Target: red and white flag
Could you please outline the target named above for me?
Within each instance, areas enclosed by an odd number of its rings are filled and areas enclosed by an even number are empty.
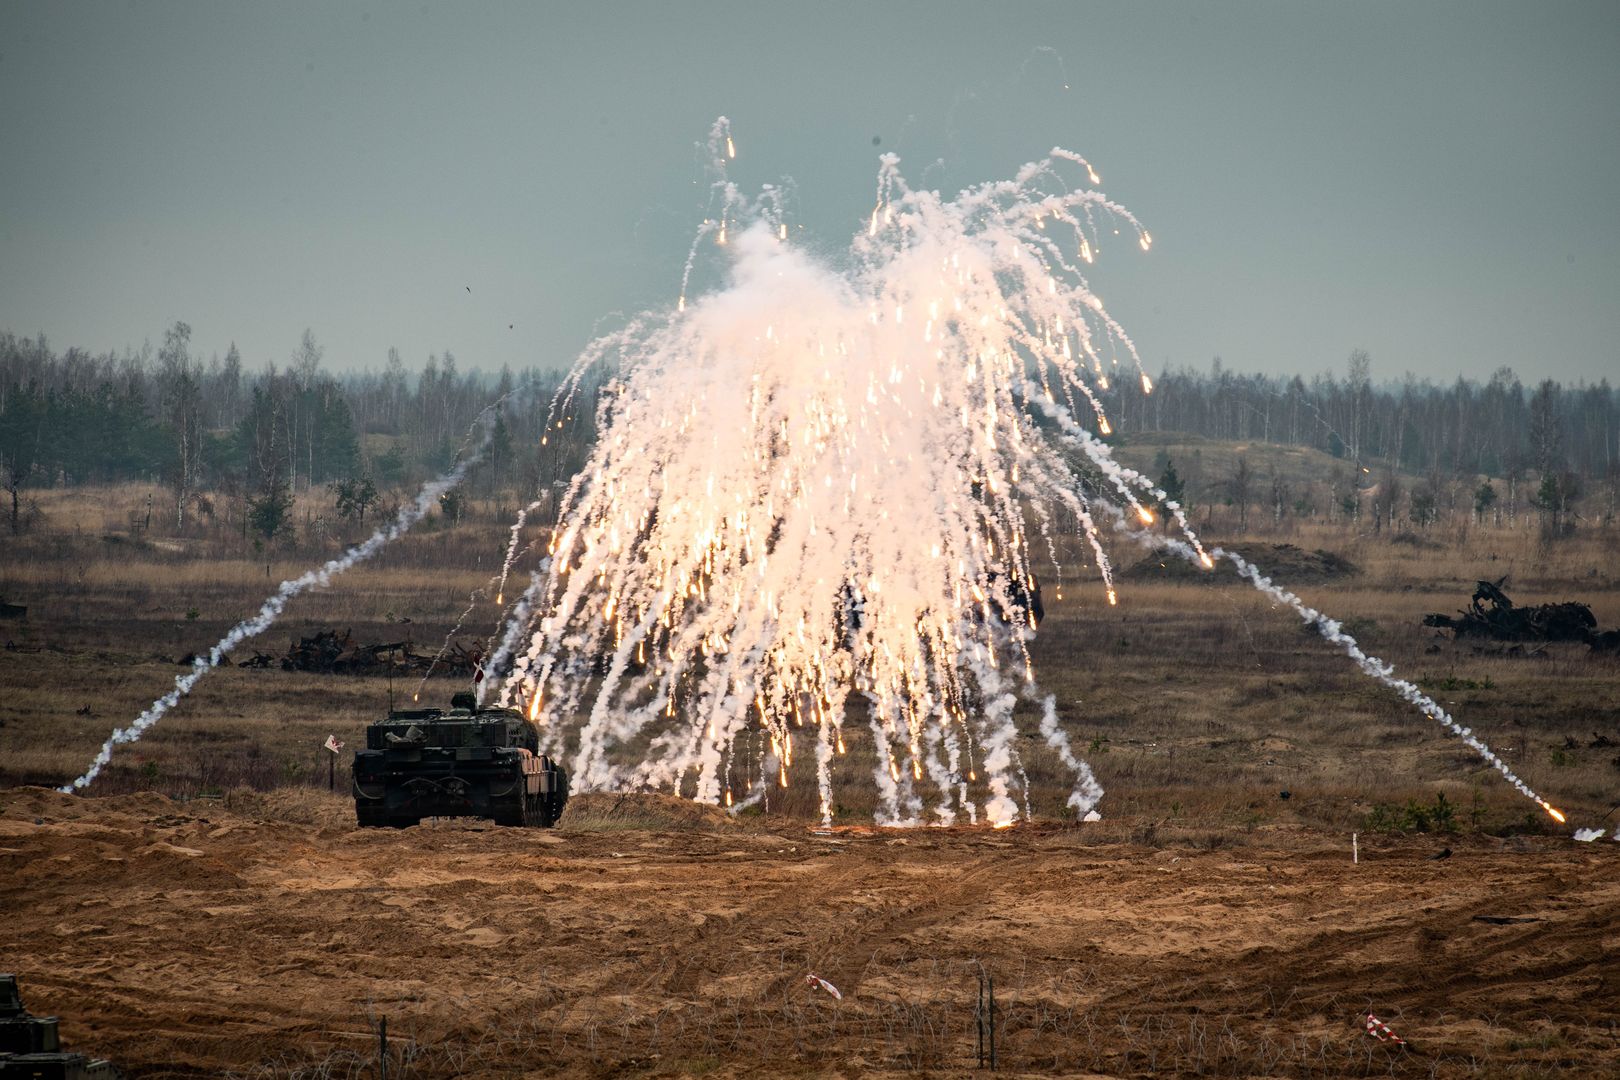
[[[330,735],[324,744],[324,748],[335,754],[340,753],[345,744],[343,741],[337,739],[335,735]]]
[[[1382,1042],[1388,1042],[1405,1045],[1405,1040],[1395,1034],[1391,1028],[1369,1012],[1366,1016],[1366,1033]]]
[[[808,985],[821,988],[838,1000],[842,1000],[842,995],[838,988],[826,980],[813,973],[809,973],[805,980]]]

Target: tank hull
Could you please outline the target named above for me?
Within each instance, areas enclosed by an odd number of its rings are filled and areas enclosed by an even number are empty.
[[[364,826],[408,827],[427,817],[467,817],[491,820],[504,825],[553,826],[560,816],[567,792],[565,773],[547,759],[520,749],[426,747],[408,750],[357,751],[352,772],[358,822]]]
[[[356,751],[352,772],[357,821],[363,827],[410,827],[429,817],[469,817],[490,820],[502,825],[549,827],[559,820],[568,796],[568,777],[563,769],[538,751],[538,734],[517,711],[509,709],[479,709],[468,700],[467,706],[444,712],[434,709],[390,713],[387,720],[368,726],[366,749]]]

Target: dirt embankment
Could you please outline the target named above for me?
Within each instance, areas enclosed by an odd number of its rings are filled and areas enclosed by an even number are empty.
[[[1275,544],[1251,542],[1224,545],[1257,567],[1260,572],[1288,585],[1315,584],[1356,576],[1360,571],[1351,561],[1327,549],[1306,550],[1292,544]],[[1217,562],[1213,570],[1207,570],[1170,553],[1156,553],[1143,558],[1126,569],[1122,575],[1126,580],[1149,581],[1153,580],[1226,584],[1238,584],[1245,581],[1230,562],[1223,560]]]
[[[1134,845],[1104,828],[817,832],[797,821],[733,824],[671,813],[658,801],[584,801],[574,827],[527,831],[465,825],[358,832],[336,799],[304,805],[174,803],[155,794],[91,800],[20,788],[0,793],[0,949],[35,1013],[60,1013],[65,1043],[122,1062],[133,1076],[373,1074],[375,1019],[388,1017],[393,1076],[507,1075],[748,1076],[960,1075],[974,1065],[973,1007],[980,964],[996,977],[1001,1068],[1012,1075],[1614,1075],[1620,1068],[1620,844],[1448,839],[1451,857],[1433,860],[1443,841],[1363,840],[1361,865],[1352,865],[1346,838],[1286,829],[1252,834],[1250,846],[1203,851]],[[1369,1008],[1412,1042],[1410,1052],[1378,1045],[1356,1027]],[[842,1001],[804,980],[811,971],[841,989]]]

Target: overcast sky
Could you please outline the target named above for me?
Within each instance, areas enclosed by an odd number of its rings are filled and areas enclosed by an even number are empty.
[[[949,190],[1012,173],[1056,144],[1082,152],[1155,236],[1151,255],[1124,244],[1104,253],[1091,280],[1156,371],[1167,362],[1279,373],[1341,371],[1353,347],[1371,352],[1374,377],[1484,378],[1504,363],[1528,377],[1616,378],[1620,364],[1620,3],[824,3],[136,3],[2,2],[0,24],[0,327],[102,352],[157,340],[174,319],[189,322],[204,357],[237,342],[249,366],[285,362],[306,326],[325,347],[328,368],[380,367],[391,344],[416,369],[430,352],[453,351],[463,369],[565,365],[614,314],[671,302],[705,198],[694,148],[718,114],[732,117],[744,186],[794,178],[807,242],[840,250],[871,208],[878,154],[898,152],[913,185]]]

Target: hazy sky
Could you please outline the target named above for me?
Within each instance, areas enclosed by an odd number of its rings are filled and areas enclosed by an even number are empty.
[[[453,351],[462,367],[564,366],[613,314],[674,301],[682,259],[705,202],[694,146],[718,114],[733,118],[739,157],[733,176],[748,188],[793,177],[808,242],[838,251],[871,209],[878,154],[897,151],[913,184],[949,190],[1011,173],[1057,144],[1082,152],[1155,236],[1149,256],[1124,243],[1104,252],[1091,280],[1157,372],[1164,362],[1303,374],[1342,368],[1352,347],[1369,350],[1375,378],[1486,376],[1498,365],[1568,379],[1620,376],[1620,7],[1614,3],[829,3],[105,3],[0,1],[0,327],[98,351],[136,345],[185,319],[203,356],[237,342],[249,366],[285,362],[307,325],[325,347],[328,367],[380,367],[391,344],[417,369],[429,352]]]

